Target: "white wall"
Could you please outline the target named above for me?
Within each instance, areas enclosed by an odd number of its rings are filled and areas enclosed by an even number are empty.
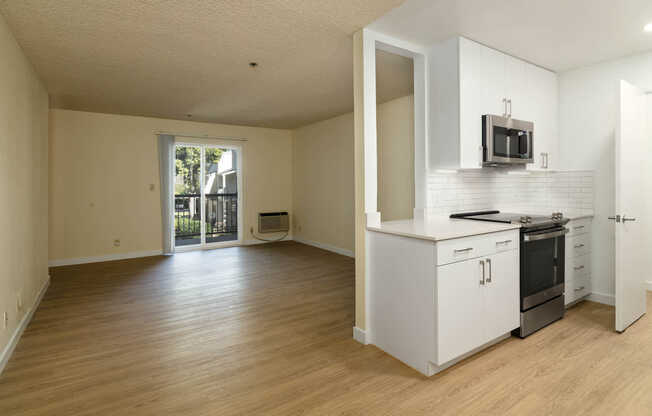
[[[607,62],[561,73],[559,78],[560,86],[560,151],[562,159],[562,166],[567,169],[595,170],[595,215],[593,223],[592,262],[592,282],[593,292],[608,295],[614,295],[614,223],[606,217],[615,214],[614,191],[615,187],[614,151],[619,91],[618,84],[621,79],[648,90],[652,90],[652,52]]]
[[[33,305],[48,276],[47,263],[48,217],[48,96],[46,90],[15,40],[4,20],[0,14],[0,320],[4,312],[8,313],[8,327],[4,331],[0,322],[0,354],[4,350],[19,324]],[[17,308],[17,294],[22,296],[23,308]]]
[[[549,215],[553,212],[561,212],[567,214],[589,214],[593,212],[593,171],[553,172],[538,171],[523,175],[514,175],[500,169],[484,169],[459,171],[455,173],[431,173],[428,178],[428,213],[435,215],[448,215],[452,213],[497,209],[506,212],[521,212],[531,214]]]

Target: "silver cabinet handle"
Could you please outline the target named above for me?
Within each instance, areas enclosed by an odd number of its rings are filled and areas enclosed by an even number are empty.
[[[572,228],[575,230],[579,230],[585,228],[585,226],[581,225],[583,226],[578,226]]]
[[[573,248],[581,248],[585,246],[584,244],[578,244],[573,246],[575,247]]]
[[[472,251],[474,249],[471,247],[467,247],[469,248],[459,249],[454,249],[454,253],[463,253]]]
[[[582,286],[578,288],[573,289],[576,291],[580,291],[586,289],[584,288],[586,287]]]
[[[636,221],[636,218],[627,218],[624,214],[622,217],[622,222],[624,223],[628,221]]]
[[[545,153],[542,153],[540,154],[541,158],[541,166],[539,167],[544,168],[546,167],[545,164]]]
[[[512,116],[512,100],[510,99],[508,99],[507,102],[509,106],[509,110],[507,118],[511,118]]]
[[[507,118],[507,99],[505,98],[503,98],[502,101],[504,105],[504,110],[503,117]]]
[[[485,264],[484,260],[480,260],[479,262],[480,266],[482,269],[482,277],[480,281],[480,285],[485,285]]]
[[[614,215],[616,216],[612,216],[608,217],[608,219],[613,220],[615,220],[616,223],[620,223],[621,221],[621,216],[619,215]]]
[[[510,239],[502,241],[500,241],[496,242],[496,245],[505,245],[510,243],[513,241]]]
[[[491,283],[492,281],[492,268],[491,259],[486,259],[486,262],[489,268],[489,276],[486,280],[487,283]]]
[[[574,270],[580,270],[584,269],[584,265],[580,265],[582,266],[574,267]]]

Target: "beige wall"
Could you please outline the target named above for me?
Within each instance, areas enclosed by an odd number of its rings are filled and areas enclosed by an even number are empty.
[[[378,105],[377,111],[378,198],[378,210],[381,214],[381,221],[387,221],[413,218],[414,202],[414,96],[410,95]]]
[[[354,125],[353,112],[341,116],[309,125],[293,131],[294,141],[293,149],[294,157],[294,234],[297,238],[355,252],[354,199]],[[378,138],[379,208],[383,221],[397,219],[412,218],[414,203],[414,111],[413,96],[411,95],[380,104],[377,109]]]
[[[249,226],[257,226],[257,212],[281,210],[292,212],[292,138],[291,131],[141,117],[103,114],[63,110],[50,110],[50,226],[49,257],[51,261],[161,250],[161,222],[158,153],[155,131],[164,131],[193,135],[248,138],[243,145],[243,166],[244,240],[252,240]],[[114,238],[122,240],[120,247],[113,247]],[[154,190],[150,190],[150,184],[155,184]]]
[[[48,198],[47,172],[48,168],[48,141],[47,134],[48,112],[48,98],[46,90],[14,39],[4,20],[0,14],[0,352],[4,350],[21,320],[33,305],[39,292],[47,280]],[[7,330],[2,329],[2,314],[6,310],[9,318]],[[17,297],[20,293],[23,305],[21,309],[17,309]]]
[[[294,142],[293,150],[294,170],[294,183],[293,196],[295,217],[294,222],[294,234],[297,238],[349,251],[354,252],[354,232],[353,131],[353,112],[293,130]]]

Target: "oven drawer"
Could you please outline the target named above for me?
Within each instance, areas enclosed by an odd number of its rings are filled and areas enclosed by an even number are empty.
[[[590,248],[591,234],[582,234],[566,238],[566,258],[571,259],[575,257],[586,255],[590,252]]]
[[[585,219],[574,220],[570,221],[567,227],[570,230],[566,237],[571,237],[577,235],[589,233],[591,230],[591,218],[583,218]]]
[[[461,238],[442,241],[436,243],[436,250],[437,254],[436,265],[442,265],[489,255],[505,251],[514,250],[519,247],[520,230],[516,229],[506,231]]]

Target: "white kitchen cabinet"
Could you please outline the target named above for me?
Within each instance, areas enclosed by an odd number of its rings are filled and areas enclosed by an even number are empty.
[[[437,267],[438,341],[438,356],[437,363],[442,364],[470,351],[487,342],[485,313],[486,309],[486,291],[482,281],[482,270],[484,266],[484,260],[474,259]]]
[[[500,340],[520,325],[519,292],[519,229],[502,231],[438,241],[374,231],[369,232],[369,301],[368,331],[371,343],[426,375],[430,376],[457,362],[472,353]]]
[[[527,120],[534,122],[534,132],[533,149],[534,163],[526,165],[528,170],[553,170],[559,168],[559,144],[558,117],[558,81],[557,74],[533,65],[528,65],[527,69],[529,74],[530,84],[530,103],[534,108]]]
[[[437,274],[438,359],[437,364],[442,365],[475,349],[519,327],[519,311],[518,250],[511,250],[480,258],[473,259],[438,267]]]
[[[496,338],[520,326],[520,317],[519,268],[518,249],[495,254],[489,257],[490,262],[487,266],[487,274],[491,277],[486,286],[486,315],[488,320],[487,325],[488,333],[486,337],[486,342]]]
[[[477,43],[461,38],[459,45],[459,88],[453,83],[448,86],[459,90],[451,94],[459,94],[459,99],[455,96],[455,102],[459,102],[459,109],[452,109],[449,113],[459,112],[459,144],[455,142],[456,136],[447,136],[447,140],[453,149],[459,147],[459,163],[454,156],[449,160],[440,160],[441,167],[449,167],[480,168],[482,164],[482,148],[481,144],[482,132],[481,116],[485,114],[494,114],[503,115],[507,107],[506,99],[505,66],[503,55],[495,50],[485,47]],[[443,136],[442,128],[448,130],[447,124],[457,124],[458,118],[445,118],[438,121],[434,128],[432,139],[439,141]],[[439,108],[447,107],[447,102],[442,102]],[[436,98],[441,98],[437,91],[433,91]],[[441,153],[442,146],[436,145]],[[442,80],[442,82],[452,82],[452,80]]]
[[[567,226],[570,232],[566,235],[565,242],[565,304],[568,306],[576,303],[586,298],[591,292],[591,219],[588,218],[570,221]]]
[[[491,114],[534,122],[534,163],[527,166],[529,170],[553,169],[558,164],[558,101],[557,74],[459,36],[433,46],[429,53],[430,104],[431,102],[429,149],[429,167],[434,168],[472,169],[482,167],[482,115]]]

